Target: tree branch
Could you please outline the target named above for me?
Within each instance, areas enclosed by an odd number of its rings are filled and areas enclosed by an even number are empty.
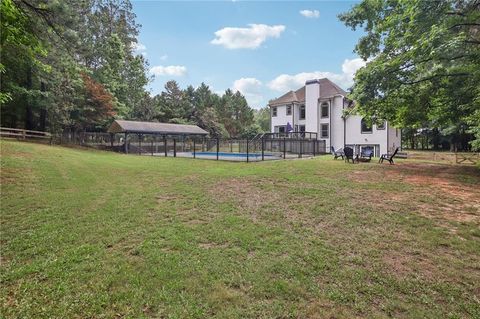
[[[434,57],[422,60],[421,60],[417,62],[413,62],[409,64],[403,66],[397,69],[393,69],[388,72],[388,74],[390,74],[398,72],[410,67],[420,64],[432,61],[435,58],[432,58]],[[470,55],[467,55],[463,54],[453,57],[438,57],[435,59],[440,60],[445,60],[443,61],[462,59],[460,58],[470,57]]]
[[[416,84],[434,79],[434,78],[447,77],[466,76],[472,75],[469,73],[453,73],[451,74],[440,74],[434,75],[429,77],[414,81],[408,82],[397,80],[403,85],[411,85]]]
[[[480,26],[480,24],[478,23],[458,23],[460,24],[456,24],[448,28],[449,30],[457,27],[464,26]]]

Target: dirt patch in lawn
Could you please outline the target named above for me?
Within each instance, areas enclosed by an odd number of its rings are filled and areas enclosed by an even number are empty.
[[[431,259],[425,258],[418,256],[413,256],[405,253],[393,252],[389,252],[388,254],[384,255],[382,259],[383,263],[387,266],[388,272],[397,277],[418,276],[426,280],[433,280],[436,273],[438,273],[438,270]]]
[[[220,249],[224,249],[228,247],[229,246],[227,243],[221,244],[212,242],[208,242],[206,243],[199,243],[198,246],[203,249],[216,249],[214,248]]]
[[[316,187],[310,184],[301,182],[289,183],[288,181],[273,179],[234,178],[218,182],[212,186],[208,191],[211,197],[220,204],[234,204],[236,213],[246,216],[251,219],[256,223],[262,223],[271,226],[275,225],[287,228],[291,230],[300,228],[304,230],[308,229],[314,231],[318,228],[320,221],[315,219],[313,215],[315,208],[323,205],[328,202],[327,195],[322,193],[322,189]]]
[[[282,199],[280,192],[276,191],[273,187],[274,182],[269,180],[256,180],[241,178],[232,178],[234,179],[223,180],[213,185],[208,191],[212,198],[220,203],[234,202],[237,206],[239,211],[243,211],[250,215],[254,221],[258,221],[261,217],[260,215],[262,210],[269,208],[275,210],[282,206],[279,205]]]
[[[381,209],[390,209],[401,206],[410,208],[424,217],[457,222],[467,222],[480,223],[480,172],[477,168],[452,165],[447,165],[423,163],[402,163],[389,166],[384,166],[382,170],[364,170],[352,172],[350,179],[356,182],[369,182],[373,180],[390,183],[404,183],[413,186],[413,190],[408,192],[382,192],[381,196],[368,196],[369,190],[362,190],[362,197],[369,197],[368,204]],[[462,179],[469,180],[463,183]]]

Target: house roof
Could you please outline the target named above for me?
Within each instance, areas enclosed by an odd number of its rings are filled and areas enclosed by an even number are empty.
[[[319,97],[320,99],[324,98],[328,98],[337,95],[341,95],[345,96],[348,94],[336,84],[326,78],[321,79],[317,80],[320,85],[319,86],[320,93]],[[295,91],[291,91],[287,93],[276,99],[274,99],[269,102],[269,106],[273,106],[296,102],[305,102],[305,85],[299,89]]]
[[[173,124],[171,123],[145,122],[137,121],[115,120],[111,125],[108,130],[109,133],[141,133],[150,134],[155,133],[159,134],[180,135],[206,135],[209,133],[196,125]]]

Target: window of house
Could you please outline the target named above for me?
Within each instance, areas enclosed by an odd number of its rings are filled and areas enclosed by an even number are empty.
[[[381,122],[376,125],[377,130],[384,130],[385,128],[385,121]]]
[[[321,124],[321,138],[328,138],[329,134],[329,125],[327,124]]]
[[[329,110],[328,103],[323,103],[321,106],[321,117],[324,118],[328,118],[329,114]]]
[[[372,125],[369,121],[364,118],[361,121],[361,133],[372,133]]]
[[[279,133],[285,133],[286,129],[285,126],[279,126]]]
[[[286,110],[286,115],[291,115],[292,113],[292,107],[291,105],[287,105]]]
[[[277,115],[277,107],[273,107],[272,110],[272,117],[276,117]]]
[[[305,118],[306,113],[305,106],[306,105],[301,105],[299,109],[300,114],[299,117],[300,120],[304,120]]]

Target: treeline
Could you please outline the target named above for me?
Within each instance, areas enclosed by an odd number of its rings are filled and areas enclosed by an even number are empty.
[[[428,127],[429,122],[425,123],[423,128],[402,128],[402,143],[403,147],[409,149],[430,150],[461,151],[470,150],[470,142],[474,139],[474,135],[468,132],[468,127],[464,126],[459,128],[455,126],[451,126],[441,129],[433,127],[433,128]],[[434,126],[431,122],[430,125]]]
[[[254,113],[242,95],[228,90],[221,96],[215,94],[204,84],[197,88],[189,87],[183,90],[173,81],[168,82],[162,94],[151,97],[145,86],[153,79],[148,76],[148,63],[143,56],[134,53],[140,26],[136,23],[131,4],[128,0],[66,0],[62,1],[30,0],[1,0],[1,57],[0,66],[1,78],[0,97],[2,126],[57,132],[65,130],[103,130],[116,118],[182,123],[196,123],[213,134],[224,136],[242,136],[260,130],[260,126],[255,124]]]
[[[258,133],[269,129],[269,116],[265,125],[265,111],[256,111],[250,108],[244,96],[240,93],[227,89],[222,96],[215,93],[205,84],[203,83],[198,87],[189,86],[185,89],[181,89],[175,81],[170,81],[166,83],[164,91],[160,94],[152,98],[147,97],[142,105],[133,112],[132,119],[151,121],[167,122],[183,124],[196,124],[210,132],[211,136],[232,137],[251,137]]]

